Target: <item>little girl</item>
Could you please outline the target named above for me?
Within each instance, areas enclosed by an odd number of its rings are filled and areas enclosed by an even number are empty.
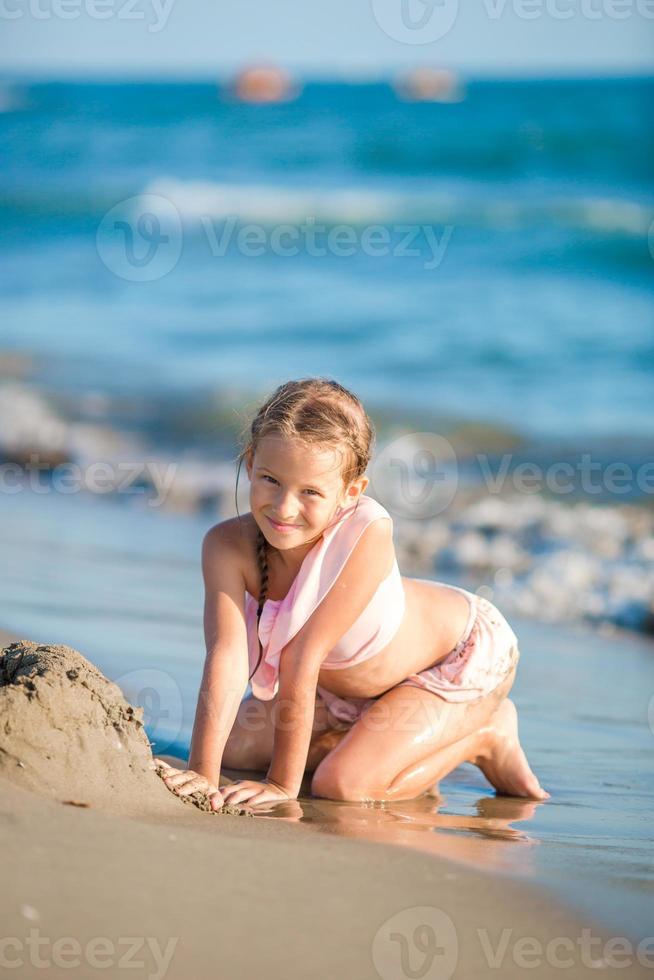
[[[238,460],[245,461],[250,484],[250,513],[214,525],[205,536],[201,553],[206,596],[204,622],[207,651],[187,770],[177,770],[164,764],[166,785],[179,795],[205,790],[215,810],[225,803],[255,805],[297,798],[305,770],[312,772],[311,793],[334,800],[405,800],[421,795],[465,760],[476,764],[499,793],[542,800],[549,797],[530,768],[519,742],[516,708],[508,698],[520,654],[515,634],[494,605],[466,590],[433,581],[400,576],[393,545],[392,519],[383,506],[365,494],[374,427],[358,398],[334,380],[307,378],[282,384],[259,409]],[[218,789],[221,767],[267,772],[263,780],[238,780]],[[253,695],[243,699],[250,679]]]

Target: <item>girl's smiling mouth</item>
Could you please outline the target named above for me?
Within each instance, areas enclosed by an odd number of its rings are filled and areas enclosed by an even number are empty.
[[[277,523],[271,518],[266,515],[267,518],[275,530],[282,532],[298,529],[299,525],[281,524]]]

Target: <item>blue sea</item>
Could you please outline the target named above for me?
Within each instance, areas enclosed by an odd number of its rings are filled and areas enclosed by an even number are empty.
[[[256,397],[287,378],[317,373],[335,376],[371,404],[395,413],[414,410],[508,428],[536,439],[650,438],[653,434],[654,304],[654,80],[466,81],[459,103],[403,102],[391,84],[305,83],[296,100],[272,106],[235,103],[217,83],[118,84],[5,82],[0,128],[2,148],[0,350],[30,355],[33,383],[52,393],[65,393],[73,416],[100,400],[108,419],[129,399],[122,415],[164,441],[173,434],[176,411],[199,413],[218,392],[228,406],[232,393]]]

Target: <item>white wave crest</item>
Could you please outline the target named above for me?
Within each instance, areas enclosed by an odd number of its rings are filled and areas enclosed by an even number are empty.
[[[141,194],[160,197],[174,205],[186,225],[193,226],[207,220],[216,221],[235,219],[242,223],[254,223],[266,226],[284,224],[296,226],[308,220],[331,226],[341,224],[355,226],[396,223],[439,224],[497,229],[524,228],[538,224],[611,235],[646,237],[654,217],[654,204],[625,199],[598,197],[550,196],[537,200],[518,191],[511,196],[491,196],[484,187],[462,185],[456,190],[426,192],[418,191],[373,190],[351,186],[339,189],[295,187],[266,184],[236,184],[208,181],[186,181],[163,177],[149,183]]]

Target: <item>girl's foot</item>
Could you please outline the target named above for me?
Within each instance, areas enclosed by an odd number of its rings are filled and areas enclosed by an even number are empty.
[[[499,705],[488,727],[483,730],[485,741],[483,750],[472,760],[480,769],[499,794],[541,800],[550,799],[550,794],[542,789],[537,778],[531,769],[518,739],[518,724],[516,707],[510,699],[506,698]]]

